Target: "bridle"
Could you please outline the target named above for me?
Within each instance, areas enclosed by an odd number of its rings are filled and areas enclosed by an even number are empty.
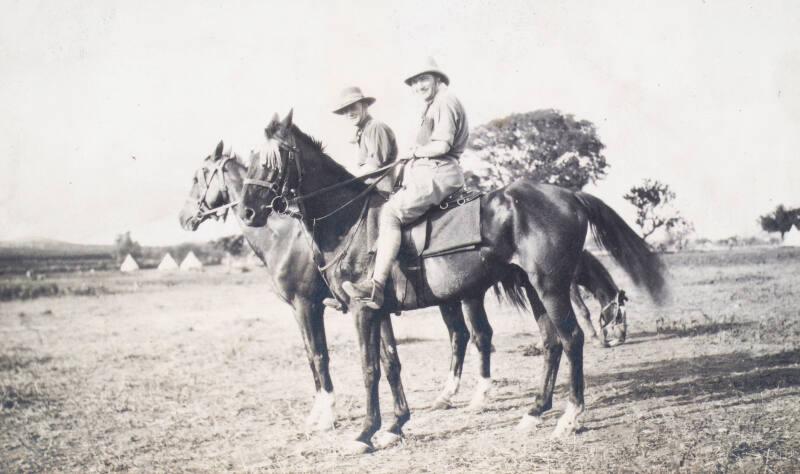
[[[279,181],[269,181],[250,178],[245,178],[243,181],[242,196],[244,197],[247,187],[252,185],[266,188],[272,191],[275,195],[269,204],[261,207],[264,209],[270,209],[276,213],[293,217],[302,217],[299,213],[290,209],[290,203],[296,200],[296,190],[289,188],[288,170],[285,177],[278,176]],[[279,150],[284,150],[288,152],[288,157],[284,160],[282,154],[278,153],[281,160],[284,161],[279,167],[279,171],[287,169],[291,162],[295,163],[298,176],[298,190],[301,186],[302,180],[302,171],[300,161],[297,157],[300,154],[293,137],[290,143],[273,137],[271,139],[277,143]],[[266,156],[261,156],[262,167],[266,168],[268,166]],[[283,180],[283,187],[278,183]]]
[[[202,192],[195,202],[198,209],[196,217],[201,221],[213,215],[225,219],[230,208],[238,204],[238,201],[229,202],[226,204],[212,209],[206,200],[208,192],[215,176],[219,174],[222,183],[221,192],[225,195],[226,201],[230,201],[230,195],[225,177],[225,167],[228,162],[235,159],[235,156],[228,154],[220,157],[212,168],[205,166],[202,167],[203,180],[197,182],[201,182],[204,188]]]
[[[611,301],[606,304],[600,311],[600,324],[603,329],[612,323],[617,324],[623,324],[625,316],[624,311],[624,299],[628,299],[623,294],[618,292]],[[606,317],[607,311],[614,306],[613,317]],[[623,302],[619,300],[623,298]]]
[[[360,199],[365,198],[390,171],[403,161],[396,161],[372,172],[350,178],[303,195],[298,194],[302,188],[303,171],[300,158],[302,154],[292,135],[289,142],[272,136],[277,145],[280,163],[276,182],[250,178],[243,179],[242,197],[246,195],[247,186],[259,186],[270,190],[275,194],[269,205],[263,205],[262,209],[270,209],[275,212],[302,220],[309,217],[306,212],[305,201],[343,187],[353,182],[380,175],[381,176],[350,200],[325,215],[311,218],[309,231],[305,225],[301,226],[311,248],[314,261],[323,280],[333,296],[346,307],[345,302],[340,299],[333,290],[324,272],[340,262],[352,244],[368,209],[369,200],[365,199],[358,224],[351,228],[340,251],[325,264],[322,253],[315,243],[314,238],[317,223],[335,214]],[[289,170],[293,161],[295,166],[297,175],[297,189],[290,188]],[[267,156],[261,156],[261,164],[262,168],[268,168]],[[292,204],[298,205],[299,213],[289,208]],[[279,150],[287,151],[285,160]],[[276,177],[274,169],[270,177]]]
[[[399,160],[368,173],[352,177],[348,179],[302,195],[297,194],[302,187],[303,172],[300,157],[301,153],[293,136],[289,142],[273,137],[272,138],[277,144],[279,150],[287,151],[286,159],[281,155],[281,161],[280,170],[287,170],[284,177],[278,176],[278,181],[270,181],[248,178],[243,181],[242,196],[249,185],[267,188],[276,194],[268,205],[263,205],[262,209],[269,209],[280,214],[298,218],[302,218],[305,213],[304,201],[330,192],[355,182],[376,176],[380,176],[362,191],[345,203],[323,216],[314,217],[313,221],[317,222],[330,217],[360,199],[366,197],[391,170],[404,162]],[[289,182],[288,169],[293,161],[298,175],[297,189],[289,188]],[[268,167],[266,157],[261,157],[263,168]],[[293,204],[297,205],[301,212],[294,211],[289,207]],[[278,184],[282,179],[283,185]]]

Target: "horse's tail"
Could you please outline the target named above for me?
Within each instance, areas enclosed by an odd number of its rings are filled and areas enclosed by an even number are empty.
[[[575,196],[587,213],[595,241],[602,247],[608,250],[612,256],[622,267],[636,285],[644,286],[655,302],[660,303],[664,301],[668,293],[665,277],[665,266],[659,257],[654,253],[643,239],[637,235],[615,211],[598,198],[589,194],[576,191]]]
[[[516,266],[511,266],[493,287],[494,293],[498,300],[503,297],[513,306],[522,311],[527,311],[531,287],[528,277],[522,269]]]

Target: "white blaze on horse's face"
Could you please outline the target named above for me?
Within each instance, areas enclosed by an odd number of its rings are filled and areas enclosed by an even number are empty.
[[[437,87],[437,82],[435,76],[432,74],[426,73],[415,77],[411,81],[411,87],[415,94],[422,100],[426,102],[432,100],[436,93]]]

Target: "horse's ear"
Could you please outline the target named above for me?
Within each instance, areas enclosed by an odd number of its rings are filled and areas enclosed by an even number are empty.
[[[279,125],[279,117],[277,113],[275,113],[272,118],[270,122],[265,129],[265,135],[267,139],[272,138]]]
[[[624,291],[625,290],[620,290],[617,297],[619,305],[620,304],[624,304],[627,300],[628,302],[628,298]]]
[[[215,150],[214,157],[215,160],[219,159],[222,156],[224,148],[224,144],[223,140],[220,140]]]
[[[281,123],[281,127],[288,130],[292,125],[293,113],[293,109],[290,109],[290,110],[287,115],[283,120]]]

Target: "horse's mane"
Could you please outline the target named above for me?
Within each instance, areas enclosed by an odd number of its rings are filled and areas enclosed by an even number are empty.
[[[582,254],[582,260],[578,269],[581,274],[575,276],[580,280],[583,279],[588,281],[589,286],[596,286],[601,283],[608,286],[613,289],[618,287],[606,267],[592,254],[585,249]]]
[[[306,145],[312,148],[328,161],[328,165],[333,169],[332,171],[340,173],[345,176],[353,176],[344,166],[340,164],[326,153],[323,145],[321,141],[304,132],[296,125],[292,123],[291,130],[296,139],[298,139]]]

